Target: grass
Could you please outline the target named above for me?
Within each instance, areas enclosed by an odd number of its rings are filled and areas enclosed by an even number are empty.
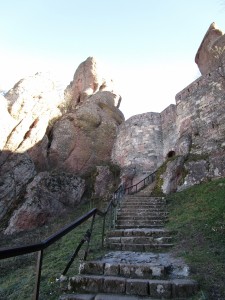
[[[85,233],[91,226],[91,219],[90,219],[52,245],[44,251],[43,263],[41,281],[40,300],[51,299],[57,299],[63,292],[66,283],[61,283],[57,281],[67,264],[74,251],[83,237]],[[37,255],[36,253],[8,259],[0,261],[1,276],[0,279],[0,299],[4,300],[31,299],[33,293],[35,281],[35,272]],[[73,212],[69,212],[64,216],[54,221],[47,226],[29,232],[17,234],[10,236],[0,236],[2,242],[0,247],[9,247],[19,245],[30,244],[42,240],[56,231],[63,226],[78,218],[86,212],[90,210],[90,204],[82,205]],[[88,260],[102,255],[105,250],[101,248],[102,234],[102,225],[103,219],[96,215],[93,229],[88,256]],[[83,259],[87,243],[85,243],[81,249],[77,258],[73,263],[67,274],[69,276],[75,276],[78,272],[79,264]],[[109,228],[109,216],[106,221],[106,224]]]
[[[172,194],[167,197],[169,212],[169,218],[168,227],[173,230],[177,231],[175,246],[173,250],[176,255],[184,257],[191,268],[191,276],[199,282],[201,287],[201,292],[194,300],[225,300],[225,179],[220,179],[192,187],[182,192]],[[79,227],[50,247],[44,251],[43,267],[41,281],[40,300],[57,299],[63,292],[66,283],[60,283],[55,280],[60,276],[71,256],[73,252],[88,228],[90,228],[91,221],[87,221],[84,226]],[[1,274],[0,281],[0,298],[5,300],[30,299],[33,292],[34,286],[36,258],[36,254],[32,254],[0,261]],[[54,222],[35,231],[26,232],[26,234],[15,234],[8,237],[0,235],[1,243],[1,247],[32,243],[42,240],[66,224],[77,218],[86,212],[91,208],[89,203],[81,206],[72,212],[68,212],[64,217],[59,218]],[[90,244],[89,259],[100,256],[105,252],[101,248],[101,241],[102,219],[97,216],[93,230],[93,237]],[[81,249],[77,260],[73,264],[67,275],[72,276],[77,274],[80,261],[83,259],[85,247]]]
[[[176,240],[174,251],[178,255],[184,257],[191,268],[192,276],[200,283],[202,296],[196,299],[221,300],[225,300],[225,179],[220,179],[192,187],[182,192],[172,194],[167,197],[169,210],[169,218],[168,227],[173,230],[177,231]]]

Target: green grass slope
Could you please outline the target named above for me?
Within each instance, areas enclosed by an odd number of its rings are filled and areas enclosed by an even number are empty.
[[[201,288],[201,293],[196,299],[225,300],[225,179],[220,179],[189,188],[184,191],[172,194],[167,197],[169,210],[169,218],[168,227],[177,231],[175,247],[173,251],[178,255],[184,257],[191,268],[192,277],[199,281]]]

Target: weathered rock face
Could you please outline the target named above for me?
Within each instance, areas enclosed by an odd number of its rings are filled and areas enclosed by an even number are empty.
[[[165,172],[162,176],[163,180],[162,191],[164,194],[168,194],[176,191],[178,187],[181,183],[183,175],[184,161],[184,157],[182,156],[180,156],[175,159],[169,162],[168,161],[167,167]]]
[[[26,188],[26,186],[32,179],[36,173],[34,163],[26,153],[22,154],[19,153],[15,154],[10,154],[7,161],[1,166],[0,171],[0,220],[6,216],[9,211],[13,208],[20,199],[21,195]]]
[[[109,167],[110,166],[98,166],[96,167],[97,175],[95,180],[94,189],[94,194],[93,196],[97,198],[103,199],[106,201],[110,199],[112,191],[115,190],[115,185],[114,187],[115,180],[114,176],[112,172]]]
[[[64,177],[56,177],[61,182],[69,177],[68,172],[75,174],[83,174],[97,165],[99,169],[94,189],[96,198],[109,198],[112,189],[103,192],[103,189],[114,185],[115,179],[100,165],[110,161],[112,149],[118,125],[124,121],[124,117],[118,108],[122,97],[112,92],[111,81],[107,83],[97,72],[96,62],[93,58],[89,58],[80,65],[74,76],[74,80],[66,90],[64,100],[57,84],[48,77],[40,73],[20,81],[4,96],[0,95],[0,107],[5,118],[0,118],[0,124],[3,129],[0,139],[0,189],[1,193],[0,200],[0,220],[8,215],[16,206],[20,205],[19,209],[15,212],[6,231],[8,233],[35,227],[45,223],[49,218],[59,213],[75,199],[78,204],[82,196],[75,193],[78,188],[83,192],[83,186],[74,188],[74,178],[67,182],[62,183],[57,189],[57,194],[52,191],[52,186],[45,183],[53,180],[53,175],[45,172],[51,170],[65,171]],[[105,182],[101,188],[98,178],[102,178],[103,175]],[[66,196],[67,201],[66,205],[62,203]],[[38,196],[40,191],[43,199]],[[41,172],[35,178],[36,172]],[[34,179],[32,183],[26,187]],[[25,190],[26,194],[24,199]]]
[[[52,130],[52,140],[48,152],[48,160],[50,166],[73,172],[85,173],[89,169],[94,166],[99,165],[103,162],[107,162],[110,161],[112,148],[116,137],[117,128],[124,120],[124,116],[115,106],[115,101],[116,95],[110,92],[104,91],[99,91],[88,98],[82,105],[77,107],[76,111],[71,113],[65,114],[60,120],[56,122]]]
[[[221,66],[222,62],[224,65],[225,61],[225,51],[224,46],[225,40],[225,36],[222,31],[217,28],[215,24],[216,23],[212,23],[209,28],[205,35],[201,44],[197,52],[195,59],[196,64],[197,64],[202,75],[205,75],[210,72]]]
[[[27,187],[24,202],[14,213],[9,222],[9,224],[5,231],[6,234],[9,234],[38,227],[45,224],[51,218],[61,214],[65,211],[66,208],[73,207],[80,203],[82,196],[84,192],[85,184],[84,180],[72,174],[58,173],[40,172]]]
[[[56,85],[50,78],[38,73],[34,76],[31,76],[18,82],[5,96],[7,100],[7,112],[5,108],[4,114],[5,118],[1,120],[2,126],[7,128],[0,140],[1,148],[2,152],[17,152],[22,153],[34,147],[35,145],[36,151],[41,153],[42,148],[38,150],[38,144],[41,144],[42,140],[44,137],[48,126],[51,119],[61,116],[61,113],[58,107],[62,100]],[[32,157],[32,150],[29,155]]]
[[[106,90],[107,91],[113,91],[112,86],[112,82],[107,82],[98,72],[96,60],[92,57],[88,57],[85,61],[80,64],[75,73],[73,80],[70,84],[65,91],[65,97],[67,102],[70,103],[71,107],[74,108],[79,104],[84,102],[88,97],[92,95],[98,91]]]

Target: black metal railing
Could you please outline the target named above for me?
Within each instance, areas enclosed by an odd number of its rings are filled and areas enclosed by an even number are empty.
[[[132,187],[125,188],[121,185],[114,193],[112,199],[104,212],[96,208],[94,208],[70,224],[60,229],[60,230],[41,242],[36,244],[22,246],[18,247],[3,249],[0,250],[0,260],[4,259],[37,252],[38,254],[36,271],[35,288],[34,292],[33,299],[38,300],[39,296],[40,285],[42,266],[43,256],[44,250],[57,241],[76,228],[91,218],[92,218],[91,225],[78,245],[71,258],[67,265],[62,273],[65,276],[70,267],[77,256],[82,246],[86,243],[86,248],[84,256],[84,260],[86,260],[89,249],[89,246],[96,215],[97,215],[103,218],[102,235],[102,239],[101,243],[103,248],[104,242],[106,220],[106,216],[110,213],[110,227],[114,229],[115,225],[117,216],[117,207],[125,194],[129,194],[137,192],[145,186],[153,182],[155,178],[155,172],[154,172],[136,184],[131,186]]]
[[[147,176],[143,179],[141,180],[137,183],[128,187],[126,187],[123,185],[122,185],[118,188],[114,194],[114,199],[119,199],[125,195],[133,194],[138,192],[144,188],[148,185],[154,182],[156,178],[156,174],[157,170]]]

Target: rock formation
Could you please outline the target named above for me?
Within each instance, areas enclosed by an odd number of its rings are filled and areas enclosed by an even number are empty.
[[[73,82],[66,88],[64,97],[57,84],[47,76],[40,73],[20,81],[8,92],[0,98],[1,111],[4,117],[0,119],[0,123],[4,129],[0,139],[0,187],[1,191],[0,202],[0,219],[7,218],[13,210],[17,208],[9,222],[9,226],[6,230],[6,233],[23,230],[43,224],[55,214],[59,213],[71,205],[72,197],[78,204],[84,192],[84,182],[79,196],[76,194],[77,188],[73,178],[66,183],[66,193],[64,184],[57,187],[57,197],[51,189],[51,185],[45,185],[46,181],[52,181],[52,172],[64,172],[63,179],[69,178],[76,175],[76,180],[80,181],[79,176],[84,175],[95,167],[99,168],[98,176],[104,173],[107,177],[106,184],[114,186],[114,178],[110,176],[104,168],[110,162],[112,149],[116,135],[118,125],[124,121],[124,117],[118,108],[121,97],[112,91],[112,81],[108,83],[98,75],[96,61],[90,57],[80,65],[75,73]],[[97,176],[95,188],[91,194],[101,198],[109,198],[109,192],[100,190]],[[66,203],[62,203],[63,195],[67,198]],[[61,182],[63,177],[57,177]]]
[[[195,59],[196,64],[197,64],[202,75],[205,75],[211,71],[212,71],[222,66],[225,62],[225,36],[222,31],[217,28],[215,23],[212,23],[209,28],[205,35],[201,44],[197,52]]]
[[[40,172],[31,183],[27,185],[26,192],[24,199],[25,200],[18,210],[15,211],[10,220],[9,225],[5,231],[6,234],[10,234],[16,231],[16,232],[35,228],[44,224],[50,219],[63,213],[68,207],[73,208],[79,203],[84,192],[85,184],[84,180],[81,179],[72,174],[58,173]]]
[[[116,137],[117,128],[124,120],[122,113],[115,106],[115,98],[118,96],[108,91],[98,91],[87,99],[83,104],[78,106],[74,112],[68,113],[58,120],[54,125],[51,132],[51,144],[48,150],[48,156],[49,166],[58,168],[72,172],[78,172],[82,174],[92,167],[100,164],[104,162],[110,161],[112,148]]]

